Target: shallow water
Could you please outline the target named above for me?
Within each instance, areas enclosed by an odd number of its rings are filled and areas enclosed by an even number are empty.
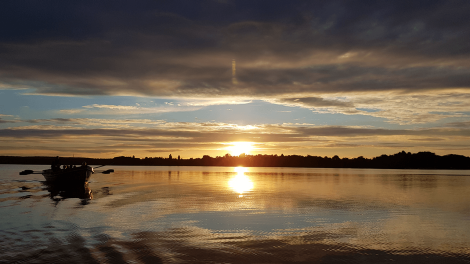
[[[115,167],[115,174],[93,174],[89,186],[72,188],[46,186],[42,175],[19,176],[17,172],[27,169],[42,170],[48,166],[0,165],[0,263],[256,263],[470,263],[470,171],[379,170],[367,169],[245,168],[221,167]]]

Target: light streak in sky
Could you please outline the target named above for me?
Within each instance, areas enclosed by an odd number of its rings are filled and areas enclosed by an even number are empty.
[[[237,81],[236,74],[236,62],[234,58],[232,61],[232,84],[234,84],[234,85],[238,83]]]

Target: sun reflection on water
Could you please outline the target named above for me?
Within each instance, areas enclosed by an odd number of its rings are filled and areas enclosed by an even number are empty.
[[[246,174],[244,173],[248,171],[248,168],[242,167],[237,167],[233,169],[237,172],[237,175],[229,180],[228,184],[231,189],[236,192],[240,194],[239,197],[243,197],[243,193],[250,192],[253,188],[253,183],[248,176],[244,175]]]

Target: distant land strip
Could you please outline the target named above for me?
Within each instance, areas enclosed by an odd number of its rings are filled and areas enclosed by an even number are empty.
[[[437,155],[431,152],[424,152],[412,153],[403,151],[392,155],[383,155],[372,158],[365,158],[361,156],[356,158],[340,158],[337,156],[330,157],[291,155],[248,155],[232,156],[228,154],[222,156],[212,157],[205,155],[201,158],[192,158],[188,159],[174,158],[170,154],[168,158],[158,157],[152,157],[140,158],[120,156],[109,159],[88,158],[80,157],[60,157],[59,160],[62,165],[79,165],[85,162],[89,165],[117,165],[140,166],[234,166],[257,167],[298,167],[321,168],[369,168],[392,169],[452,169],[465,170],[470,169],[470,157],[453,154],[442,156]],[[48,165],[53,163],[56,157],[48,157],[32,156],[28,157],[20,156],[0,156],[0,164],[25,164]]]

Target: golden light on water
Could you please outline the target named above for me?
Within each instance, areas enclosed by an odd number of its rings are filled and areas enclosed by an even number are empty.
[[[229,144],[231,145],[225,148],[228,150],[232,156],[238,156],[243,153],[247,154],[254,149],[253,144],[252,142],[233,142]]]
[[[244,196],[241,194],[251,191],[253,188],[253,183],[248,176],[244,175],[246,174],[244,173],[248,171],[248,169],[244,167],[236,167],[234,172],[238,172],[236,176],[229,180],[228,184],[231,189],[236,192],[240,194],[240,197]]]

